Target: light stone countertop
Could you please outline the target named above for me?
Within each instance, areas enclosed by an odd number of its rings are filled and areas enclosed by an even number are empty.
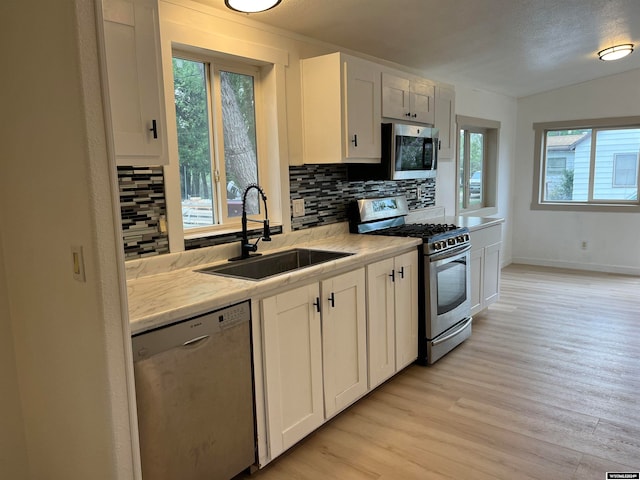
[[[227,257],[219,258],[220,252],[227,254],[230,248],[209,247],[212,253],[199,253],[186,252],[164,255],[159,259],[136,260],[133,265],[127,265],[127,287],[131,333],[135,334],[182,320],[251,298],[260,298],[281,291],[352,270],[373,262],[412,250],[421,244],[421,240],[413,238],[350,234],[342,226],[338,229],[321,229],[312,235],[295,233],[274,236],[273,245],[260,243],[259,251],[264,254],[295,247],[354,253],[346,257],[257,281],[245,280],[201,273],[194,270],[226,261]],[[321,238],[327,231],[334,235]],[[237,244],[232,255],[237,255]]]
[[[504,218],[487,216],[483,217],[479,216],[449,216],[445,215],[444,208],[440,207],[429,207],[429,208],[411,211],[406,219],[407,223],[439,223],[454,224],[459,227],[466,227],[471,231],[487,228],[494,225],[504,223]]]
[[[447,223],[452,223],[460,227],[466,227],[472,232],[479,229],[486,228],[499,224],[504,223],[504,218],[496,217],[485,217],[463,216],[458,216],[456,217],[447,217]]]

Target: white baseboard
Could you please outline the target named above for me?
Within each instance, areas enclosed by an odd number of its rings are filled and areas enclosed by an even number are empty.
[[[523,257],[513,257],[510,263],[561,268],[608,273],[625,275],[640,276],[640,268],[636,267],[631,267],[611,265],[595,264],[589,264],[574,262],[557,261],[553,260],[529,258]]]

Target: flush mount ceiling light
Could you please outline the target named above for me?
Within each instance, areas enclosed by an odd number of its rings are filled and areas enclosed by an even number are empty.
[[[625,57],[633,52],[633,44],[622,44],[605,49],[598,52],[599,59],[604,61],[608,61],[615,60]]]
[[[282,0],[225,0],[225,5],[229,8],[236,11],[244,13],[256,13],[265,11],[270,9],[278,5]]]

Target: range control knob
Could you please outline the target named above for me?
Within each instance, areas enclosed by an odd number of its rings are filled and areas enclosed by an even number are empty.
[[[455,238],[452,238],[448,239],[448,244],[451,245],[455,245],[456,243],[456,242]]]

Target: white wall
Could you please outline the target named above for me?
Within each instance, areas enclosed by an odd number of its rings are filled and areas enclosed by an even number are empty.
[[[13,390],[0,398],[0,479],[23,479],[27,460],[30,480],[121,480],[133,478],[123,350],[123,333],[118,276],[118,245],[112,206],[110,169],[107,161],[95,40],[94,1],[86,0],[58,2],[13,0],[0,3],[0,44],[3,72],[0,78],[2,101],[2,124],[0,131],[0,240],[2,253],[0,291],[0,354],[2,386]],[[70,246],[83,245],[85,255],[86,283],[73,280]],[[4,449],[5,435],[16,434],[11,448]],[[20,390],[21,408],[16,404],[16,373]],[[4,463],[4,454],[16,455],[12,462]],[[26,443],[20,439],[23,422]],[[11,347],[11,329],[15,340]]]
[[[515,144],[516,134],[515,127],[517,119],[517,102],[514,98],[462,86],[456,85],[456,102],[455,106],[456,114],[500,122],[498,156],[497,203],[495,211],[489,212],[493,216],[504,217],[503,236],[502,265],[511,263],[512,249],[511,241],[513,225],[513,211],[512,206]],[[436,200],[438,205],[444,206],[447,215],[454,215],[456,211],[456,206],[458,179],[455,159],[440,162],[438,167],[437,190]]]
[[[532,195],[534,133],[532,123],[566,120],[639,115],[640,107],[640,69],[524,98],[518,99],[518,115],[514,193],[513,262],[635,274],[640,274],[640,214],[633,213],[561,212],[535,211],[530,210]],[[589,244],[586,250],[581,249],[582,240]]]
[[[5,276],[2,247],[0,242],[0,477],[15,480],[27,480],[28,466],[23,417],[20,399],[16,365],[14,353],[13,335],[9,310],[9,302]]]

